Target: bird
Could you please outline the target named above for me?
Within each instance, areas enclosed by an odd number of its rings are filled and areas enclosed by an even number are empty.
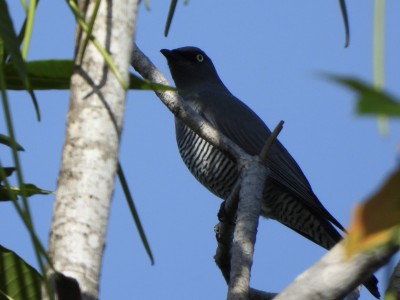
[[[260,117],[250,108],[231,93],[221,80],[212,61],[205,52],[196,47],[189,46],[171,50],[165,49],[160,50],[166,59],[178,92],[185,102],[215,128],[239,146],[250,155],[259,155],[263,146],[271,134],[270,130]],[[298,164],[277,138],[270,148],[266,163],[271,172],[265,183],[261,208],[261,216],[275,220],[322,247],[329,250],[343,238],[337,229],[345,232],[345,228],[335,219],[323,205],[314,193],[309,182]],[[221,199],[226,200],[240,175],[239,165],[233,156],[220,150],[202,138],[175,116],[175,127],[176,139],[181,158],[194,177],[206,188]],[[373,296],[379,299],[380,295],[377,286],[378,280],[372,276],[363,283]]]

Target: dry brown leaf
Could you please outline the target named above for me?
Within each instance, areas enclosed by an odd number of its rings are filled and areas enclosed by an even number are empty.
[[[400,168],[392,174],[378,191],[364,203],[357,206],[354,212],[347,239],[346,248],[347,255],[350,256],[358,252],[370,249],[374,247],[381,246],[394,240],[398,240],[395,235],[400,231],[394,229],[400,228]]]

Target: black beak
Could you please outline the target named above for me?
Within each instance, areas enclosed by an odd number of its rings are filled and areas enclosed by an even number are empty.
[[[173,51],[166,49],[161,49],[160,52],[164,55],[166,56],[167,55],[171,52]]]
[[[165,56],[168,61],[175,61],[181,59],[182,57],[179,51],[175,50],[161,49],[160,52]]]
[[[171,50],[165,49],[161,49],[160,51],[167,59],[173,56],[173,51]]]

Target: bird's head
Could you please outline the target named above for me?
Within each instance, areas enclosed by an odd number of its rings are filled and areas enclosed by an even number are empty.
[[[210,58],[201,49],[194,47],[183,47],[172,50],[162,49],[161,53],[166,57],[172,76],[177,88],[185,90],[188,89],[195,90],[205,88],[211,85],[218,85],[222,83]]]

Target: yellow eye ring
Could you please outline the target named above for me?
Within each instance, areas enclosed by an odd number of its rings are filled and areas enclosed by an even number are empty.
[[[203,62],[204,60],[204,56],[202,54],[198,54],[197,53],[196,58],[198,62]]]

